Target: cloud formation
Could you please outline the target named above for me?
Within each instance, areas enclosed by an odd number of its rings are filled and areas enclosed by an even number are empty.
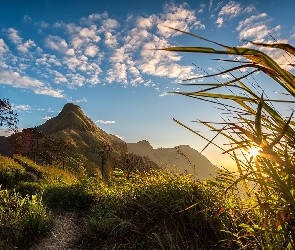
[[[102,120],[99,120],[95,121],[96,123],[107,124],[114,124],[117,122],[113,121],[107,120],[106,121]]]
[[[252,15],[256,11],[253,5],[245,6],[241,3],[232,0],[227,2],[217,2],[211,1],[207,4],[201,4],[198,9],[194,10],[187,3],[176,4],[172,1],[164,4],[162,12],[149,15],[129,15],[124,21],[111,18],[107,12],[95,13],[74,22],[57,22],[50,25],[46,20],[35,22],[27,15],[23,17],[27,27],[38,28],[38,40],[22,38],[22,32],[12,27],[7,28],[2,30],[4,35],[0,40],[0,84],[6,84],[18,88],[25,88],[37,93],[59,98],[71,98],[64,95],[65,88],[76,89],[86,85],[107,84],[121,84],[126,87],[130,85],[135,86],[141,85],[152,86],[154,79],[167,78],[177,82],[195,76],[194,69],[190,64],[186,65],[183,62],[183,54],[161,51],[156,49],[177,45],[176,39],[181,33],[167,28],[165,25],[187,31],[193,31],[206,28],[201,20],[207,8],[210,13],[215,17],[214,22],[217,27],[225,26],[227,21],[240,17],[246,16],[237,26],[236,31],[240,40],[249,39],[257,41],[266,41],[269,32],[276,32],[281,30],[280,26],[269,28],[268,23],[268,17],[266,13]]]

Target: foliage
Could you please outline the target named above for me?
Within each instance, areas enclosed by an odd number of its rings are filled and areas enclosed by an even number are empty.
[[[205,76],[211,77],[228,73],[234,78],[224,83],[204,84],[195,83],[187,85],[205,88],[195,92],[179,92],[175,93],[221,105],[220,109],[232,115],[232,120],[223,122],[218,125],[208,122],[198,121],[218,133],[212,140],[206,138],[197,132],[175,119],[176,122],[207,140],[209,144],[213,144],[231,156],[235,160],[240,175],[235,182],[226,189],[230,189],[240,183],[249,198],[240,206],[240,210],[251,218],[245,223],[238,224],[240,231],[231,231],[232,235],[236,237],[236,242],[240,243],[240,248],[263,249],[295,249],[295,205],[294,144],[295,136],[294,123],[292,119],[293,111],[286,120],[274,106],[277,103],[294,103],[295,89],[295,76],[289,71],[283,68],[269,56],[260,50],[240,47],[230,47],[186,32],[180,31],[184,33],[220,46],[225,50],[203,47],[170,47],[163,50],[170,51],[218,54],[244,57],[247,61],[242,61],[238,57],[234,60],[220,60],[230,63],[239,63],[239,65],[219,73]],[[289,99],[279,100],[268,99],[266,93],[258,91],[261,86],[253,86],[248,77],[257,72],[263,72],[282,87]],[[295,56],[295,48],[288,44],[275,43],[271,44],[256,43],[252,42],[253,45],[274,49],[278,49],[287,53],[290,57]],[[212,141],[217,136],[222,136],[229,140],[230,148],[220,147]],[[252,147],[258,148],[259,154],[254,157],[247,157]],[[219,93],[211,93],[221,88],[231,91],[231,94]],[[246,74],[236,78],[233,73],[239,70]],[[239,107],[228,104],[225,100],[234,101]],[[250,245],[241,243],[242,238],[248,240]],[[290,64],[288,68],[292,69],[295,64]],[[241,79],[246,79],[248,84],[243,83]],[[198,77],[187,80],[194,80]],[[236,155],[241,154],[242,158]]]
[[[20,181],[25,181],[29,178],[25,170],[22,166],[18,164],[8,157],[0,156],[0,185],[4,188],[12,188]]]
[[[31,160],[26,157],[25,157],[21,155],[14,154],[13,156],[13,160],[17,163],[21,165],[28,171],[34,172],[37,173],[41,178],[42,172],[42,167],[37,164]]]
[[[223,245],[219,243],[219,240],[224,239],[223,233],[218,233],[223,227],[222,219],[226,213],[216,218],[216,212],[209,209],[214,206],[213,200],[205,199],[207,195],[205,190],[201,183],[197,184],[191,180],[191,176],[181,176],[163,172],[159,170],[152,170],[143,173],[135,172],[127,179],[123,171],[118,169],[114,172],[112,181],[107,185],[97,181],[94,178],[90,179],[89,187],[91,187],[91,192],[96,194],[97,201],[92,210],[91,216],[88,221],[88,229],[85,241],[92,245],[99,244],[103,248],[112,249],[118,242],[129,249],[158,249],[159,245],[157,239],[162,239],[168,235],[174,243],[177,249],[207,249],[220,247],[221,250]],[[167,242],[160,242],[165,245],[165,249],[169,249]],[[193,204],[196,204],[191,209],[186,209]]]
[[[19,121],[17,117],[17,113],[14,112],[11,104],[10,103],[9,99],[3,98],[1,99],[0,100],[0,127],[5,126],[9,128],[9,130],[17,130],[17,125]]]
[[[45,209],[42,204],[42,199],[38,196],[34,195],[29,198],[28,196],[23,198],[19,194],[14,192],[10,193],[6,190],[0,190],[0,245],[1,249],[15,248],[19,247],[23,249],[39,237],[48,233],[52,226],[52,223],[50,215]]]
[[[56,167],[50,166],[41,166],[37,164],[31,160],[26,157],[19,155],[13,155],[13,159],[21,165],[28,171],[34,172],[41,179],[40,181],[44,183],[49,183],[53,185],[55,183],[69,184],[78,183],[78,179],[77,176],[70,172]]]
[[[120,158],[119,157],[115,163],[116,167],[117,168],[122,169],[128,179],[131,176],[133,172],[139,172],[143,173],[152,169],[157,169],[158,165],[154,162],[149,159],[149,157],[145,156],[140,156],[136,154],[132,153],[125,153],[127,154],[123,154]]]
[[[79,184],[67,185],[63,184],[56,184],[54,185],[50,185],[46,186],[43,195],[44,202],[46,206],[53,210],[61,212],[67,212],[72,211],[85,212],[89,210],[91,206],[94,202],[95,197],[89,192],[85,189],[83,185]]]
[[[43,190],[43,189],[42,185],[38,182],[22,182],[24,181],[20,182],[15,186],[15,191],[21,195],[22,197],[36,195],[36,194],[38,195],[42,194]]]
[[[36,128],[27,128],[19,132],[12,134],[9,140],[11,149],[15,154],[19,154],[27,157],[39,164],[56,165],[62,164],[63,168],[66,160],[69,156],[74,154],[74,150],[70,143],[66,140],[47,135],[40,131]]]

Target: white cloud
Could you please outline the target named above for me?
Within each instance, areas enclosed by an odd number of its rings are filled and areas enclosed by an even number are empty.
[[[85,77],[80,74],[74,74],[70,73],[72,74],[66,74],[67,78],[69,79],[68,82],[68,86],[71,88],[81,87],[83,86],[85,81]]]
[[[101,14],[92,14],[87,17],[89,18],[85,18],[85,17],[80,19],[80,23],[83,24],[90,25],[98,21],[102,21],[100,20],[108,18],[108,14],[106,11]]]
[[[37,46],[31,39],[25,42],[13,28],[6,30],[11,40],[21,52],[32,53],[25,55],[21,53],[14,57],[2,39],[0,39],[0,55],[7,52],[11,54],[10,62],[14,61],[14,66],[10,66],[11,72],[16,72],[19,76],[11,74],[10,79],[14,79],[12,85],[16,87],[24,87],[32,89],[35,93],[51,95],[55,97],[66,97],[61,90],[55,90],[52,84],[59,84],[73,89],[87,84],[94,85],[102,82],[103,84],[117,82],[126,86],[143,84],[147,86],[152,84],[145,76],[155,76],[182,79],[193,75],[192,67],[181,65],[182,54],[159,51],[154,49],[171,46],[171,41],[181,33],[165,28],[162,24],[169,25],[183,30],[201,29],[205,27],[197,17],[195,10],[189,8],[188,4],[174,4],[171,0],[170,4],[164,4],[162,13],[150,15],[128,16],[125,22],[119,24],[118,20],[109,18],[107,12],[100,14],[94,14],[81,19],[79,23],[69,23],[61,22],[50,25],[44,22],[33,23],[37,28],[46,29],[46,33],[51,35],[45,36],[43,46]],[[26,79],[23,75],[29,75],[33,71],[41,77],[42,81],[36,82],[32,78]],[[0,67],[8,67],[1,60]],[[199,6],[202,10],[205,5]],[[47,54],[43,52],[49,49]]]
[[[0,71],[0,78],[1,82],[5,84],[12,85],[15,87],[20,88],[30,88],[41,87],[44,85],[41,81],[34,79],[32,79],[26,76],[19,76],[21,75],[17,72]]]
[[[31,22],[32,20],[32,19],[29,15],[25,14],[27,15],[24,15],[24,21],[27,22]]]
[[[85,50],[84,54],[87,56],[94,57],[97,53],[99,50],[99,48],[98,47],[94,45],[89,45],[91,46],[88,46]]]
[[[1,56],[5,53],[9,51],[9,49],[7,45],[5,44],[4,40],[0,38],[0,56]]]
[[[238,16],[241,12],[243,10],[241,4],[234,1],[231,1],[224,6],[222,8],[218,15],[221,16],[229,16],[230,18]]]
[[[75,36],[72,36],[71,40],[71,44],[72,44],[74,49],[76,49],[80,47],[83,43],[83,41],[79,36],[73,35]]]
[[[127,65],[123,63],[115,63],[112,68],[107,71],[107,74],[106,81],[109,83],[116,81],[126,84],[128,83],[127,80]]]
[[[48,116],[44,116],[46,117],[42,117],[41,119],[46,120],[46,121],[51,119],[53,117]]]
[[[120,26],[117,20],[109,18],[108,18],[104,20],[103,19],[102,24],[101,31],[105,31],[105,32],[109,31],[113,31],[114,30]]]
[[[96,35],[96,26],[92,25],[91,24],[90,28],[85,28],[81,29],[80,33],[79,31],[79,36],[83,38],[88,38],[92,40],[96,43],[100,41],[101,39],[100,37]]]
[[[66,51],[66,55],[71,56],[75,56],[75,51],[73,49],[69,49]]]
[[[163,93],[159,95],[159,97],[163,97],[169,94],[167,92],[163,92]]]
[[[87,99],[86,98],[82,98],[82,99],[74,101],[72,102],[76,103],[87,102]]]
[[[105,39],[104,43],[109,47],[111,48],[115,48],[118,44],[118,42],[116,36],[115,36],[110,32],[105,32]]]
[[[215,23],[216,23],[218,27],[221,27],[222,26],[224,21],[223,17],[218,17]]]
[[[136,26],[139,28],[148,29],[146,28],[151,28],[153,25],[150,19],[151,18],[148,18],[138,17],[136,21]]]
[[[29,48],[36,46],[37,45],[33,42],[35,41],[29,40],[27,41],[23,44],[18,45],[17,48],[20,52],[27,53],[29,52]]]
[[[67,42],[63,39],[57,36],[52,36],[50,35],[45,38],[45,45],[46,47],[52,49],[50,50],[54,50],[65,53],[68,49],[68,45]]]
[[[115,136],[122,140],[124,140],[124,136],[121,136],[116,134]]]
[[[255,27],[245,29],[240,32],[239,37],[240,40],[251,38],[254,38],[257,42],[257,40],[261,41],[269,34],[269,30],[267,26],[264,24],[260,24],[262,25],[254,26]]]
[[[247,18],[244,20],[240,21],[238,26],[237,29],[239,31],[243,29],[244,28],[251,27],[257,20],[267,17],[267,14],[266,13],[262,13],[258,15],[252,15],[251,17]]]
[[[31,107],[28,105],[17,105],[12,107],[14,108],[14,109],[18,111],[22,110],[27,111],[31,110]]]
[[[266,13],[262,13],[258,15],[253,15],[246,19],[239,22],[238,27],[236,28],[239,33],[239,39],[242,40],[246,40],[251,39],[252,41],[261,42],[265,42],[266,38],[268,35],[273,33],[277,34],[281,27],[280,25],[271,28],[268,26],[270,21]]]
[[[96,123],[107,124],[115,124],[116,122],[115,121],[105,120],[107,121],[101,120],[97,120]]]
[[[49,87],[45,87],[37,89],[34,92],[37,94],[47,95],[57,98],[63,98],[65,97],[63,93],[63,90],[55,90]]]
[[[252,5],[250,5],[245,7],[241,5],[241,4],[234,1],[231,1],[224,5],[219,12],[215,23],[216,23],[218,27],[222,27],[224,24],[224,23],[226,20],[230,20],[244,13],[250,13],[255,11],[255,7]],[[219,4],[222,3],[221,1]]]
[[[50,87],[46,87],[41,81],[25,76],[19,76],[21,75],[17,72],[0,71],[0,83],[10,85],[17,88],[26,88],[31,89],[37,94],[49,95],[55,97],[61,98],[65,96],[61,93],[64,91],[60,90],[54,90]]]
[[[41,28],[45,29],[49,27],[49,23],[45,22],[46,21],[41,21],[39,24]]]
[[[8,33],[8,37],[11,42],[16,45],[21,44],[22,42],[22,38],[18,35],[18,31],[13,28],[9,28],[7,31]]]
[[[197,28],[204,29],[205,25],[200,22],[202,21],[197,20],[196,16],[194,11],[188,9],[188,5],[184,3],[178,6],[172,3],[168,4],[164,4],[164,13],[160,15],[160,17],[161,23],[157,26],[160,34],[165,37],[168,38],[168,37],[180,35],[180,33],[164,27],[163,25],[169,26],[175,28],[177,28],[181,30],[188,31],[192,28]]]

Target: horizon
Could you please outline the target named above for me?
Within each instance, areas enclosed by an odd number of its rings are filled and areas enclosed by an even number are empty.
[[[185,30],[217,42],[231,46],[250,46],[247,40],[266,43],[274,41],[293,44],[295,40],[295,22],[286,17],[294,15],[295,2],[289,0],[264,2],[248,0],[244,1],[154,1],[145,2],[131,1],[122,1],[116,5],[109,2],[91,0],[86,3],[72,0],[71,5],[54,0],[42,1],[14,1],[3,3],[0,12],[0,78],[1,98],[8,98],[19,116],[19,128],[34,127],[57,115],[68,101],[79,105],[85,114],[100,128],[109,133],[120,137],[129,144],[146,139],[155,148],[172,148],[178,145],[188,145],[199,152],[206,146],[207,142],[174,122],[173,118],[179,120],[210,139],[216,134],[195,121],[199,120],[217,122],[223,117],[229,117],[212,104],[179,95],[168,94],[173,92],[199,90],[197,88],[179,85],[183,79],[215,73],[229,67],[228,63],[212,60],[225,57],[199,54],[171,53],[154,49],[172,46],[197,46],[216,47],[211,44],[166,28],[162,24]],[[262,75],[256,73],[255,78],[246,80],[253,84],[260,83],[259,87],[272,99],[286,99],[281,94],[284,90]],[[209,146],[202,154],[217,166],[233,167],[233,161],[214,146]],[[287,59],[278,51],[264,49],[282,65],[289,70],[288,60],[294,61],[294,57]],[[224,82],[233,77],[229,74],[214,78],[200,78],[200,82],[212,83],[218,81]],[[288,117],[293,109],[279,104],[280,110],[284,116]],[[225,140],[219,137],[214,140],[219,145],[227,144]],[[240,74],[234,73],[236,77]]]

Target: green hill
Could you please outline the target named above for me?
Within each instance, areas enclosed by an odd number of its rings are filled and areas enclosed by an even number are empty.
[[[62,139],[70,143],[75,152],[79,155],[82,161],[87,161],[88,167],[94,164],[100,166],[102,163],[102,151],[108,149],[109,158],[113,160],[126,153],[127,149],[126,143],[117,137],[106,132],[96,126],[92,120],[85,115],[79,106],[71,103],[67,103],[56,117],[52,118],[36,128],[46,134],[58,138]]]

